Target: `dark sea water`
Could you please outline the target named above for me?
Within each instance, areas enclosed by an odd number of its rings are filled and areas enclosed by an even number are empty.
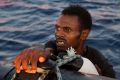
[[[86,8],[88,9],[92,16],[93,20],[93,26],[92,31],[89,36],[87,42],[87,44],[95,47],[103,53],[108,60],[113,66],[113,67],[117,74],[117,79],[120,80],[120,0],[0,0],[0,69],[4,72],[8,69],[1,69],[3,68],[7,68],[11,67],[11,61],[19,52],[35,43],[41,43],[43,44],[49,40],[54,39],[54,25],[55,21],[60,14],[60,13],[62,9],[70,4],[80,4]]]

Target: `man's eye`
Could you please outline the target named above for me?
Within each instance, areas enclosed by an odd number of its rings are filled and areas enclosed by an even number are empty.
[[[70,32],[72,30],[68,27],[63,27],[63,30],[66,32]]]
[[[61,29],[57,26],[55,26],[55,30],[58,31]]]
[[[58,31],[61,29],[58,27],[55,28],[57,32]]]

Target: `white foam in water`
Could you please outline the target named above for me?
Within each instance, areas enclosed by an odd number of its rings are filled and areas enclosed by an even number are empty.
[[[12,32],[17,31],[21,32],[32,31],[32,30],[24,28],[11,27],[7,27],[3,26],[5,27],[0,27],[0,31],[7,31]]]

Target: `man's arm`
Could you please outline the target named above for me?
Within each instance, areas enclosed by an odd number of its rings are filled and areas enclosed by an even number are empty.
[[[56,45],[55,40],[51,40],[53,41],[48,41],[45,45],[45,49],[48,49],[46,48],[50,49],[50,50],[54,55],[58,55],[57,49]]]

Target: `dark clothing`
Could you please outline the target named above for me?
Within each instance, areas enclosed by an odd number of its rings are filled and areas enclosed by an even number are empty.
[[[93,64],[98,66],[101,70],[101,74],[104,76],[111,77],[111,78],[115,78],[115,73],[113,69],[112,65],[110,65],[108,61],[102,54],[103,53],[101,53],[97,50],[91,47],[87,47],[86,53],[82,56],[85,57],[92,61]]]
[[[86,52],[84,52],[82,56],[88,58],[93,64],[98,66],[101,70],[101,72],[102,74],[100,75],[110,77],[112,78],[115,78],[115,73],[113,69],[112,65],[110,65],[105,57],[97,50],[91,47],[86,46],[88,47],[86,47]],[[51,48],[55,51],[54,52],[56,56],[58,54],[57,47],[55,41],[50,41],[45,44],[45,48]]]

